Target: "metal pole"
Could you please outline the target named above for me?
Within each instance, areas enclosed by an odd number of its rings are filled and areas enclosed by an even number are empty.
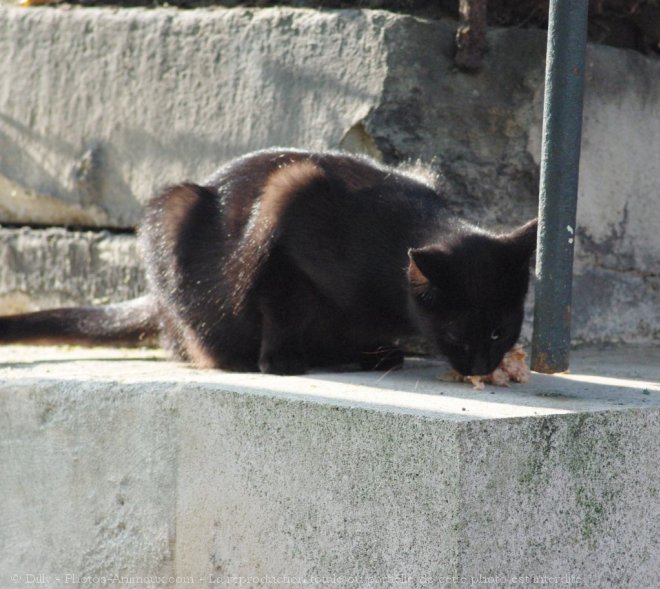
[[[550,0],[550,8],[547,45],[539,208],[539,222],[535,294],[534,331],[532,345],[532,369],[539,372],[550,373],[568,370],[569,365],[572,275],[581,133],[588,4],[588,0]]]

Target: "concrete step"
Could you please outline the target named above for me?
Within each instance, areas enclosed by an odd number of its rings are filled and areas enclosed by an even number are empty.
[[[53,307],[108,303],[131,299],[141,295],[146,289],[144,273],[138,253],[134,235],[113,233],[106,231],[70,231],[63,228],[33,229],[26,227],[9,229],[0,227],[0,314],[12,314]]]
[[[430,360],[410,360],[402,371],[382,374],[346,372],[289,377],[198,371],[166,361],[154,351],[9,347],[0,349],[0,572],[1,586],[23,586],[41,573],[52,587],[76,579],[133,577],[145,587],[178,587],[191,578],[198,587],[287,579],[347,586],[469,586],[484,582],[579,584],[586,587],[654,587],[660,585],[660,497],[660,370],[656,348],[577,351],[570,374],[551,376],[533,374],[529,384],[475,391],[467,385],[438,381],[448,366]]]

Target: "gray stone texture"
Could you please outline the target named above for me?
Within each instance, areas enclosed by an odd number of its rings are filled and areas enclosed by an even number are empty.
[[[469,385],[437,381],[448,365],[419,361],[386,376],[369,373],[318,374],[292,378],[199,371],[148,358],[152,352],[5,347],[0,372],[0,585],[26,587],[25,574],[92,576],[193,576],[197,587],[224,586],[234,576],[327,578],[330,586],[390,587],[456,587],[480,586],[479,578],[499,577],[498,586],[514,586],[513,578],[574,578],[573,585],[597,588],[657,587],[660,582],[659,531],[660,374],[649,349],[620,349],[613,353],[578,352],[571,376],[533,375],[529,384],[474,392]],[[191,585],[142,582],[141,587],[178,587]],[[524,584],[567,586],[567,582],[551,581]],[[24,575],[18,584],[10,582],[12,574]]]
[[[186,179],[202,180],[225,160],[254,149],[281,144],[307,148],[340,148],[369,153],[388,162],[416,159],[429,163],[443,176],[448,197],[466,216],[490,227],[511,226],[535,215],[538,186],[545,37],[542,31],[511,29],[489,31],[490,49],[480,73],[464,74],[453,66],[455,22],[432,21],[378,11],[345,11],[217,9],[209,10],[23,9],[0,7],[0,181],[0,222],[130,227],[139,221],[141,204],[161,186]],[[631,51],[591,45],[588,50],[581,183],[576,241],[575,332],[577,341],[645,341],[660,337],[660,230],[660,179],[660,63]]]
[[[383,13],[297,11],[293,10],[214,10],[206,11],[85,9],[63,10],[1,9],[0,30],[1,78],[6,81],[0,93],[0,173],[23,186],[83,208],[99,207],[107,213],[107,224],[126,227],[138,222],[141,202],[166,183],[205,177],[224,161],[258,147],[277,145],[320,147],[339,144],[344,134],[376,105],[385,73],[382,35],[390,18]]]
[[[0,229],[0,308],[3,314],[11,314],[53,307],[92,304],[101,304],[135,298],[145,291],[145,278],[138,254],[135,236],[111,234],[107,231],[68,231],[62,228],[52,228],[40,230],[21,228],[17,229]]]

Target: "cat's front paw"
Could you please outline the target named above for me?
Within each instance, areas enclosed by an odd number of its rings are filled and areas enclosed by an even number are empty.
[[[304,374],[307,369],[307,363],[300,355],[288,353],[262,353],[259,362],[259,368],[262,373],[282,375],[291,375]]]

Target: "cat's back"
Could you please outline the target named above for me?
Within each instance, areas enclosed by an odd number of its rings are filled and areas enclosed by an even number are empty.
[[[397,167],[387,166],[367,157],[336,151],[317,152],[292,149],[269,149],[252,153],[227,163],[204,183],[217,194],[229,235],[239,232],[253,219],[258,209],[264,209],[272,216],[282,216],[293,204],[316,206],[335,207],[341,213],[384,215],[393,214],[402,218],[428,216],[447,206],[441,193],[436,176],[421,165]]]
[[[144,254],[165,270],[173,257],[187,265],[197,258],[222,260],[242,254],[246,248],[264,246],[275,233],[286,233],[292,237],[305,233],[304,239],[316,232],[330,238],[352,237],[358,241],[398,239],[405,242],[413,232],[420,242],[445,215],[446,202],[438,190],[434,176],[421,167],[394,168],[362,156],[333,151],[319,152],[290,149],[269,149],[251,153],[227,163],[200,185],[188,184],[171,187],[149,202],[141,230]]]

